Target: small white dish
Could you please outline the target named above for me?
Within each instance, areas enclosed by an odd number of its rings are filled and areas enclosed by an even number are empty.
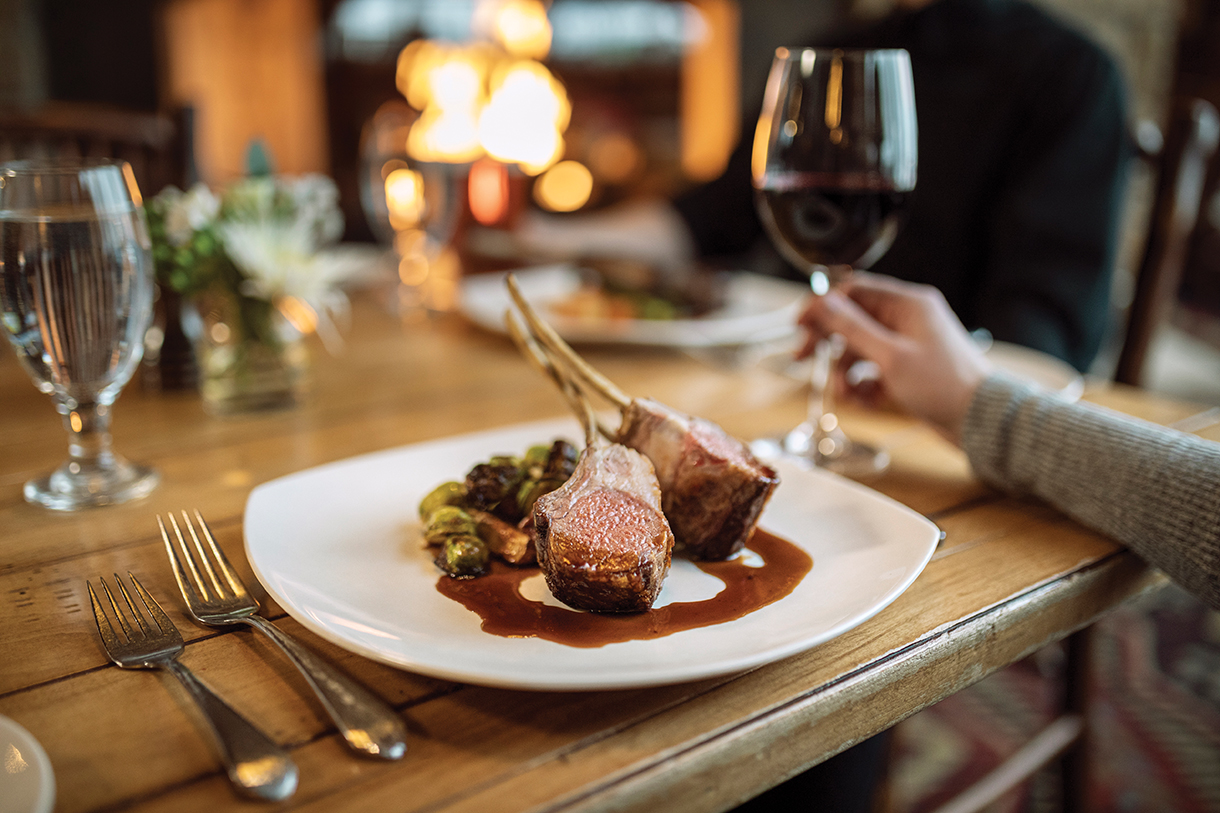
[[[766,509],[759,526],[803,548],[813,558],[813,568],[787,597],[735,620],[651,639],[581,649],[537,638],[503,638],[482,631],[479,617],[436,591],[439,574],[421,543],[417,502],[443,480],[461,479],[470,467],[494,454],[519,454],[532,444],[582,437],[574,420],[519,425],[383,451],[310,469],[260,485],[249,495],[244,522],[247,555],[258,578],[276,602],[311,631],[346,649],[384,663],[439,678],[506,688],[560,691],[617,689],[683,682],[742,671],[801,652],[848,631],[886,607],[914,582],[936,548],[940,530],[923,516],[869,488],[824,471],[805,469],[784,461],[775,463],[782,480]],[[724,585],[685,560],[675,559],[658,604],[673,596],[710,590],[714,596]]]
[[[24,728],[10,718],[0,715],[0,813],[48,813],[53,809],[55,798],[55,784],[52,766],[41,744]]]
[[[774,340],[795,334],[800,305],[808,294],[808,286],[790,281],[743,272],[732,274],[729,279],[725,307],[698,318],[666,320],[620,319],[591,320],[567,317],[549,312],[547,305],[570,295],[580,287],[581,277],[574,266],[563,264],[517,270],[513,272],[523,294],[540,312],[565,340],[575,343],[605,343],[665,346],[683,348],[711,347]],[[472,321],[489,331],[505,333],[504,316],[511,303],[504,281],[504,273],[474,275],[463,280],[460,310]]]
[[[1019,345],[1006,342],[993,341],[985,353],[996,367],[1009,374],[1034,383],[1069,400],[1076,401],[1083,395],[1085,382],[1081,374],[1070,365],[1060,359],[1043,352]]]

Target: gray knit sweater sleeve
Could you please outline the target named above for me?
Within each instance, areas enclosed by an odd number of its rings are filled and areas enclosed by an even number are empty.
[[[1083,403],[1072,403],[997,373],[981,384],[964,422],[962,444],[976,474],[984,481],[1006,491],[1036,495],[1081,522],[1121,542],[1216,609],[1220,609],[1220,444]]]

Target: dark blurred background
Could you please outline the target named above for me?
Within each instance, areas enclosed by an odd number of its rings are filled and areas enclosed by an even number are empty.
[[[459,41],[470,36],[477,0],[1,0],[0,5],[0,110],[10,116],[83,105],[169,116],[184,105],[193,109],[191,153],[198,178],[219,185],[243,173],[248,145],[257,138],[267,146],[278,172],[328,172],[340,186],[349,241],[374,239],[359,202],[361,130],[383,103],[404,101],[395,86],[396,60],[404,45],[418,38]],[[585,211],[643,195],[671,195],[716,175],[738,135],[758,109],[767,66],[775,46],[830,30],[848,15],[864,18],[884,14],[892,0],[554,0],[548,6],[555,37],[546,64],[564,84],[573,105],[566,137],[568,156],[585,162],[614,138],[620,159],[595,172],[595,187]],[[1037,0],[1110,50],[1124,70],[1131,96],[1131,129],[1149,156],[1135,168],[1114,295],[1118,308],[1130,300],[1144,246],[1156,179],[1156,157],[1176,103],[1198,97],[1220,105],[1220,0]],[[1220,161],[1208,168],[1198,227],[1191,238],[1174,318],[1184,330],[1220,346]],[[0,159],[14,157],[0,138]]]

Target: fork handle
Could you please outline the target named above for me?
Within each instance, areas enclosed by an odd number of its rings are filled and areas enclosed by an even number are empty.
[[[297,788],[298,770],[290,755],[205,686],[187,667],[175,660],[169,660],[164,666],[180,681],[200,707],[217,743],[230,780],[240,791],[254,798],[276,801],[288,798]]]
[[[382,699],[285,633],[268,620],[258,615],[249,615],[241,620],[264,633],[279,646],[305,677],[352,749],[367,755],[392,760],[400,759],[406,752],[406,731],[400,716]]]

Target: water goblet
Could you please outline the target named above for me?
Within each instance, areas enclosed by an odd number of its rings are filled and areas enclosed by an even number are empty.
[[[0,322],[20,361],[39,390],[50,395],[69,435],[69,459],[55,471],[24,484],[25,500],[60,511],[128,501],[146,496],[158,483],[158,474],[149,468],[128,462],[111,449],[110,423],[113,403],[141,360],[144,336],[152,317],[153,285],[150,245],[138,190],[130,166],[119,160],[84,160],[76,161],[19,161],[0,165]]]

